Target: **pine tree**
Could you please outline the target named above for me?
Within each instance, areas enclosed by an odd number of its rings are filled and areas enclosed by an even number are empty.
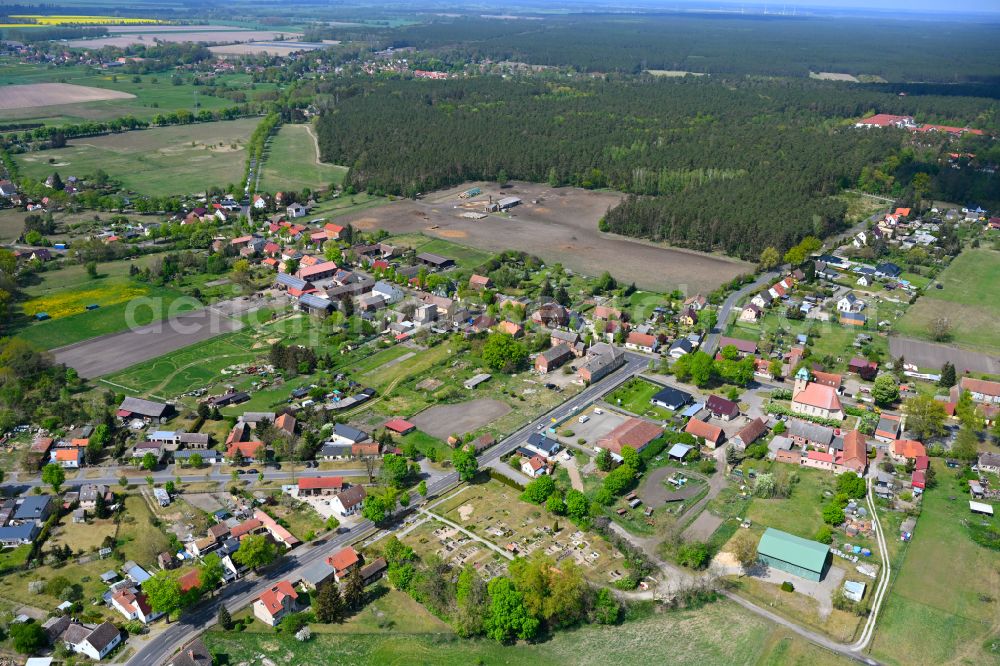
[[[317,618],[320,622],[327,623],[340,623],[344,621],[346,609],[344,600],[341,595],[339,585],[335,582],[329,582],[321,586],[316,597],[315,612]]]
[[[362,606],[364,595],[364,583],[360,575],[360,570],[356,568],[347,576],[343,592],[343,600],[347,608],[353,611],[357,610]]]
[[[217,620],[220,627],[225,630],[229,630],[233,627],[233,622],[230,614],[224,605],[221,604],[217,615]]]
[[[941,376],[938,384],[940,386],[949,388],[955,385],[956,381],[956,372],[955,367],[951,362],[946,362],[941,369]]]

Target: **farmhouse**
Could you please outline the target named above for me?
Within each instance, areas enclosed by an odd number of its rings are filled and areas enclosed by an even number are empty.
[[[620,461],[622,447],[628,446],[640,453],[648,444],[662,435],[663,431],[661,427],[651,422],[637,418],[630,418],[597,441],[595,448],[599,450],[608,450],[615,459]]]
[[[684,431],[696,437],[703,439],[706,445],[712,448],[717,448],[724,438],[724,433],[721,428],[692,417],[686,425]]]
[[[625,348],[650,353],[654,352],[659,348],[659,343],[657,339],[654,335],[635,332],[631,332],[625,342]]]
[[[923,444],[919,441],[906,439],[901,439],[891,442],[889,451],[891,458],[897,462],[904,463],[908,460],[916,459],[918,457],[926,456],[926,450]]]
[[[821,581],[829,567],[831,557],[829,547],[823,544],[805,539],[773,528],[767,528],[758,545],[758,557],[765,565],[816,582]]]
[[[523,458],[521,465],[521,471],[526,475],[532,478],[548,474],[548,467],[546,461],[541,457],[536,455]]]
[[[729,346],[735,347],[738,353],[741,358],[750,355],[757,355],[757,346],[755,342],[729,337],[721,337],[719,341],[719,350],[724,349]]]
[[[416,261],[429,267],[439,270],[453,267],[456,262],[452,259],[448,258],[432,253],[424,252],[416,255]]]

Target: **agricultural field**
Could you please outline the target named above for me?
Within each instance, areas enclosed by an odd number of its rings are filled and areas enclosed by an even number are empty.
[[[175,85],[168,74],[141,75],[137,82],[134,77],[122,74],[99,72],[84,66],[64,67],[54,70],[35,64],[17,62],[12,59],[0,58],[0,83],[7,92],[14,86],[65,84],[68,91],[79,87],[98,89],[115,98],[87,101],[78,98],[58,98],[47,101],[43,106],[0,109],[0,122],[37,122],[49,125],[58,125],[97,120],[106,120],[129,115],[139,118],[149,119],[158,114],[184,109],[194,112],[201,110],[216,110],[232,106],[234,102],[223,98],[200,94],[201,89],[190,82]],[[217,75],[216,81],[245,91],[250,98],[275,88],[273,84],[261,83],[251,90],[249,76],[242,74]]]
[[[314,191],[341,185],[348,168],[320,162],[311,125],[283,125],[276,135],[268,141],[265,151],[260,188],[268,192],[287,191],[300,191],[307,188]]]
[[[131,94],[113,90],[62,83],[36,83],[36,84],[5,86],[4,94],[0,101],[0,111],[45,106],[134,98]]]
[[[929,329],[930,323],[939,318],[945,318],[950,322],[952,344],[978,351],[1000,353],[1000,301],[996,294],[996,287],[1000,282],[1000,252],[984,248],[963,250],[935,280],[942,288],[929,288],[895,325],[894,329],[897,334],[924,340],[931,340]]]
[[[324,663],[338,661],[363,664],[432,663],[443,666],[477,664],[496,666],[515,664],[602,666],[652,662],[704,666],[800,663],[823,666],[845,665],[850,662],[828,655],[729,602],[718,602],[693,611],[647,612],[619,626],[588,625],[575,631],[555,633],[545,641],[504,646],[491,641],[459,639],[448,631],[418,632],[402,629],[412,623],[400,614],[409,607],[386,604],[381,620],[385,625],[400,627],[390,635],[364,627],[330,634],[314,632],[313,639],[303,644],[290,636],[270,633],[210,631],[203,637],[211,652],[224,654],[230,663],[252,663],[262,654],[278,663]],[[798,659],[794,662],[780,661],[785,655]],[[816,655],[818,661],[805,661]]]
[[[1000,519],[973,515],[969,513],[967,485],[949,470],[938,473],[938,486],[924,493],[922,510],[911,542],[906,545],[875,633],[871,649],[872,656],[887,664],[899,665],[919,663],[952,664],[979,663],[996,663],[998,658],[997,637],[1000,633],[1000,615],[997,611],[997,599],[1000,594],[1000,571],[997,567],[997,552],[976,544],[971,540],[967,524],[991,524],[994,530],[1000,529]]]
[[[101,169],[129,189],[143,194],[159,196],[203,192],[210,185],[224,186],[241,180],[243,176],[246,142],[257,123],[255,119],[238,120],[154,128],[117,134],[75,139],[65,148],[18,155],[17,159],[25,177],[43,180],[56,170],[64,178],[71,175],[85,177]]]

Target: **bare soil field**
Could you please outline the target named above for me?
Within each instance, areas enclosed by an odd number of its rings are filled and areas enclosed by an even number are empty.
[[[222,313],[213,306],[130,330],[89,340],[61,348],[53,351],[56,361],[74,368],[83,378],[94,378],[109,374],[221,334],[234,331],[242,326],[239,322]]]
[[[108,89],[61,83],[35,83],[33,84],[3,86],[3,93],[0,97],[0,110],[16,109],[97,101],[135,98],[132,94]]]
[[[213,31],[163,31],[148,27],[144,31],[114,36],[110,36],[93,39],[70,40],[67,44],[69,47],[98,49],[108,46],[123,48],[135,44],[153,45],[156,41],[167,42],[232,43],[255,41],[269,41],[281,39],[300,39],[300,34],[277,31],[256,31],[232,29]]]
[[[442,440],[446,439],[453,433],[464,433],[473,431],[509,413],[512,408],[507,404],[498,400],[486,399],[479,399],[461,403],[435,406],[424,411],[410,419],[418,429]]]
[[[278,41],[265,41],[263,42],[253,42],[209,47],[210,52],[219,55],[258,55],[265,54],[275,56],[286,56],[296,52],[315,50],[341,43],[337,41],[326,43]]]
[[[552,188],[546,185],[518,182],[502,189],[494,183],[468,183],[459,187],[432,193],[419,201],[401,200],[379,207],[344,216],[357,230],[384,229],[392,233],[419,233],[488,251],[518,250],[532,253],[549,262],[558,262],[579,273],[596,276],[608,269],[620,282],[634,282],[639,288],[661,291],[679,288],[690,293],[706,293],[734,277],[751,269],[749,264],[725,257],[693,252],[600,232],[597,223],[608,209],[621,201],[622,194],[570,188]],[[472,219],[462,214],[481,214],[489,200],[517,196],[523,202],[506,213],[493,213],[482,219]],[[482,193],[469,199],[460,199],[459,194],[475,186],[481,188]]]

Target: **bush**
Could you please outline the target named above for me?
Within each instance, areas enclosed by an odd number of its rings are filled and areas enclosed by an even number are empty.
[[[677,553],[677,560],[679,564],[694,569],[701,569],[707,566],[711,558],[710,550],[707,544],[702,542],[692,542],[682,545]]]
[[[815,541],[825,544],[831,544],[833,540],[833,533],[831,528],[827,525],[822,525],[817,531],[814,536]]]
[[[794,585],[788,581],[784,581],[780,587],[781,590],[787,592],[794,592]]]

